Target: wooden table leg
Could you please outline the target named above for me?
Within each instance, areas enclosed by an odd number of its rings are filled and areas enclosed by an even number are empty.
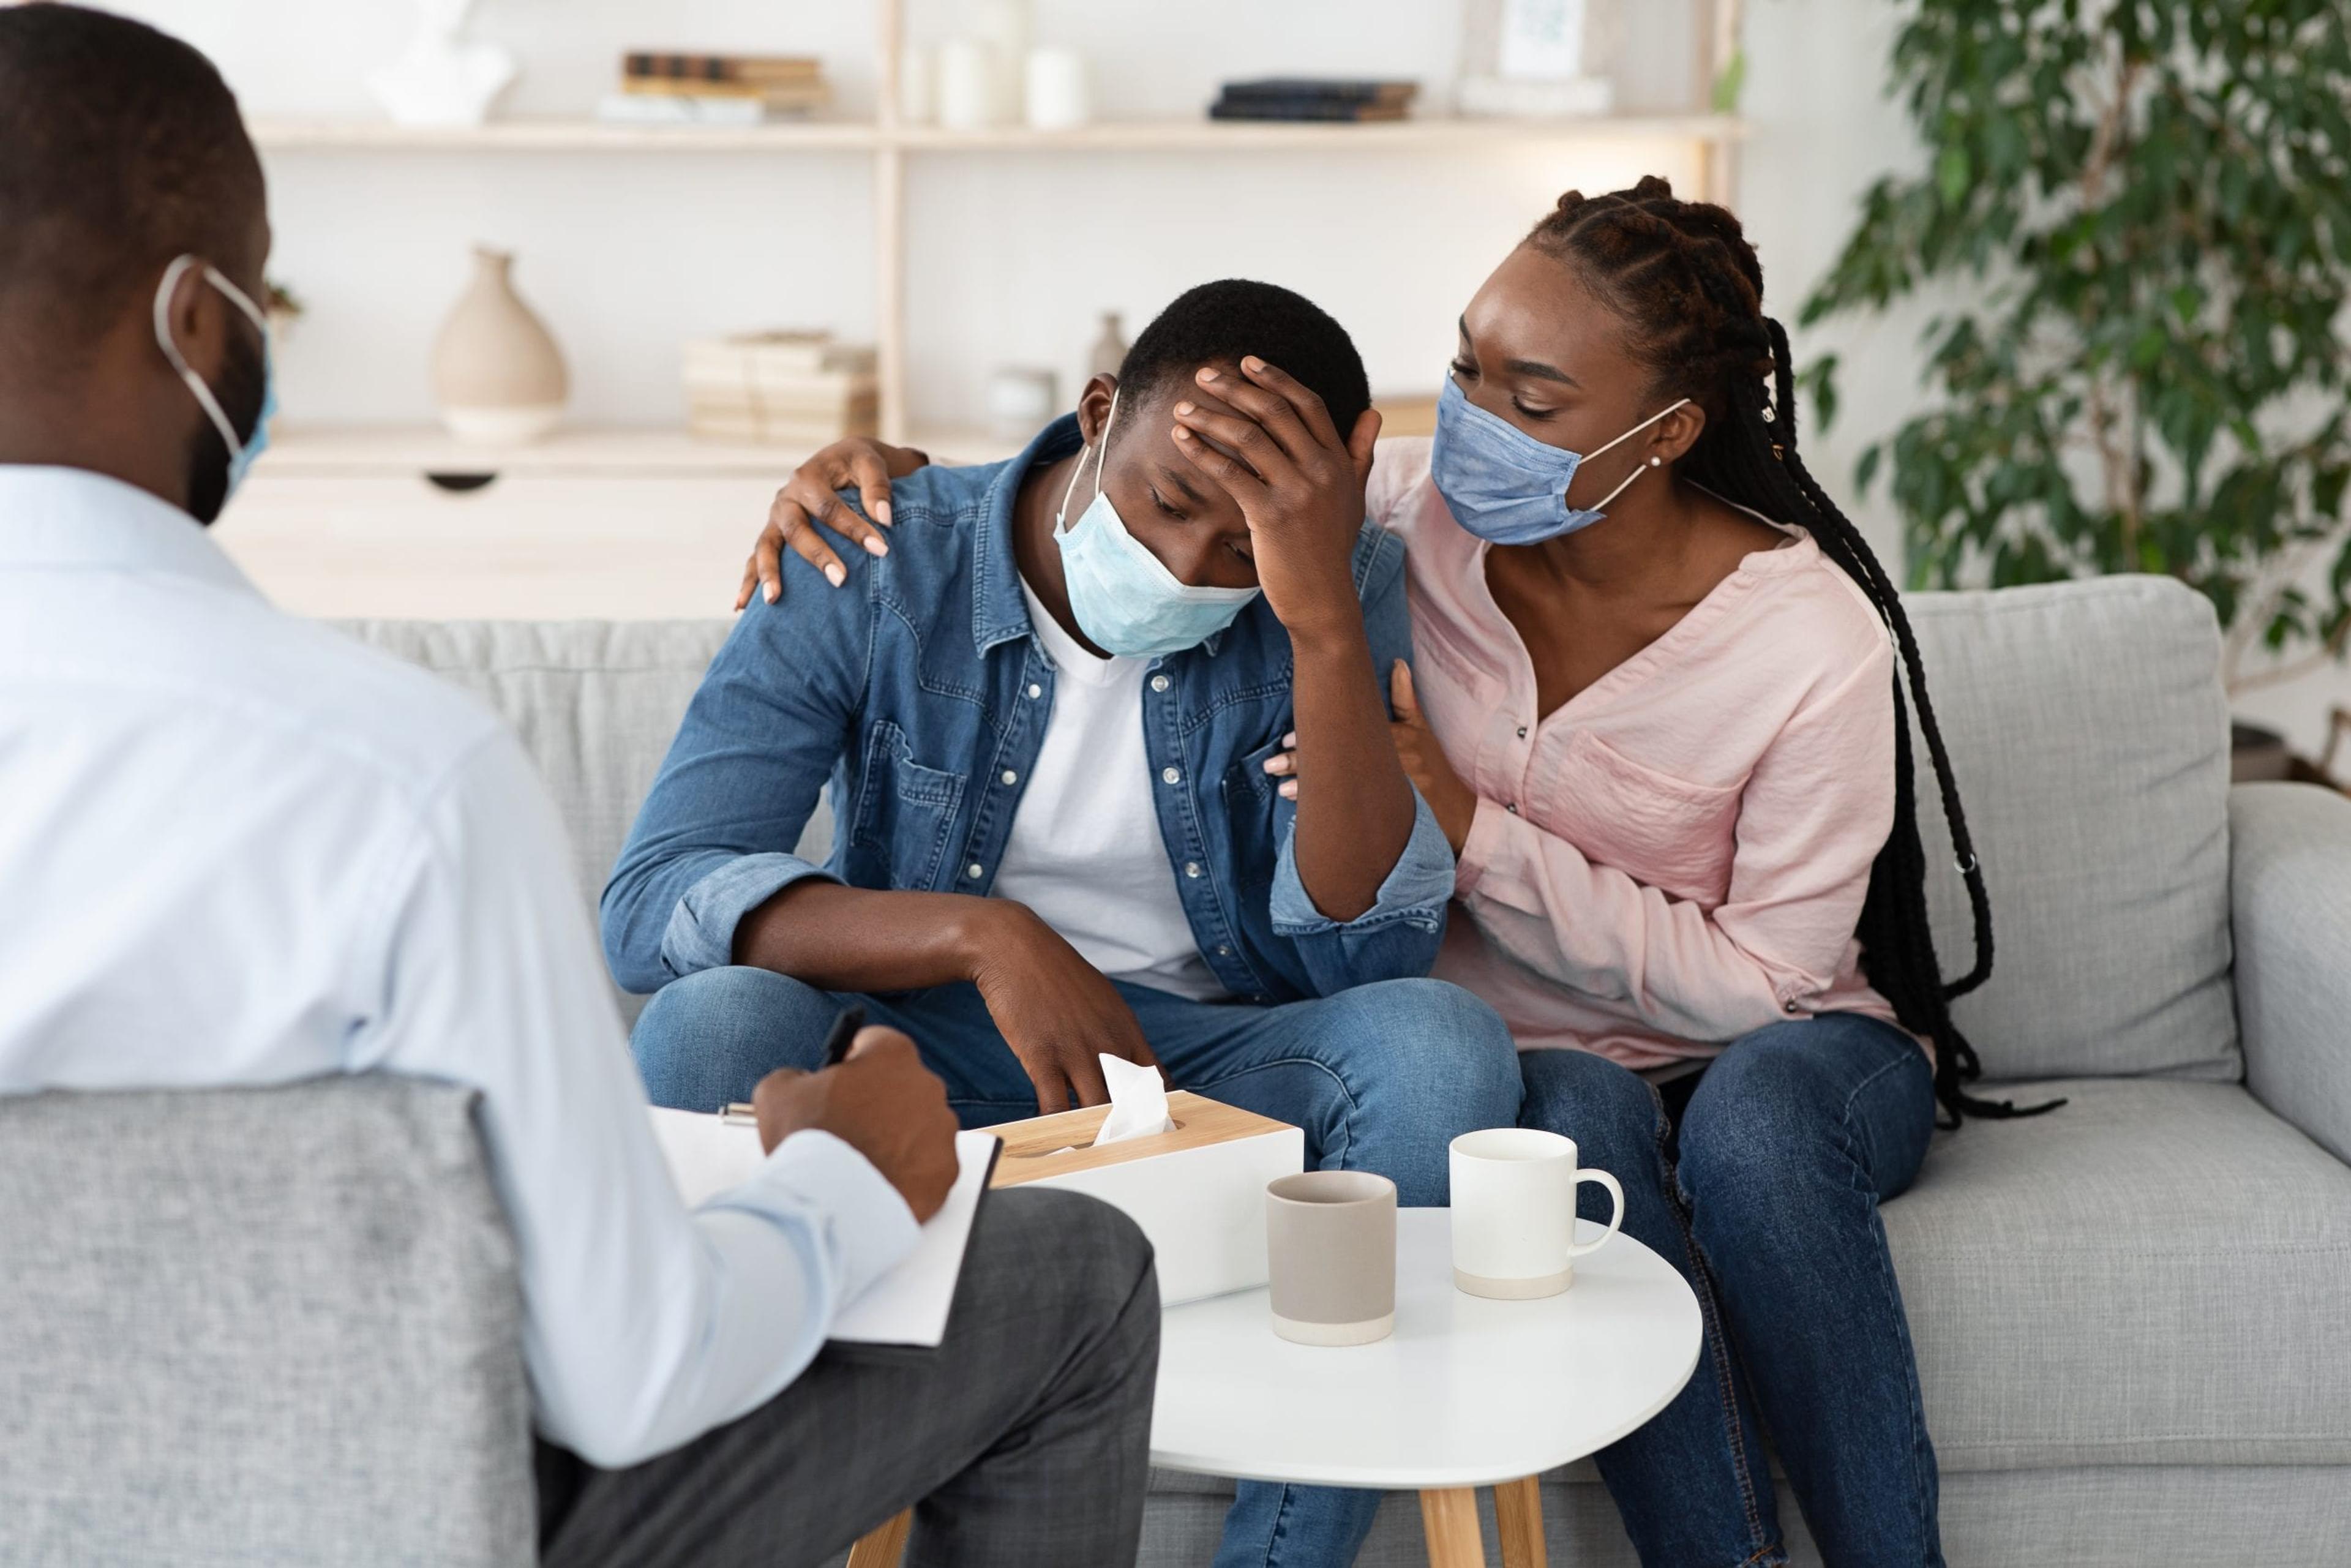
[[[1494,1490],[1503,1568],[1547,1568],[1547,1552],[1543,1529],[1539,1478],[1531,1477],[1498,1485]]]
[[[1422,1490],[1420,1496],[1430,1568],[1484,1568],[1485,1559],[1475,1489]]]
[[[846,1568],[899,1568],[911,1527],[912,1509],[899,1513],[859,1540],[852,1547]]]

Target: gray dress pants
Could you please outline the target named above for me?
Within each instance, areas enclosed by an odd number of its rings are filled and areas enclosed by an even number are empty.
[[[1146,1479],[1150,1411],[1158,1354],[1159,1302],[1149,1243],[1113,1208],[1077,1195],[1015,1188],[991,1193],[982,1203],[944,1343],[937,1350],[829,1344],[801,1376],[762,1407],[674,1451],[622,1470],[602,1470],[543,1440],[538,1457],[542,1561],[551,1568],[594,1568],[598,1565],[791,1568],[822,1563],[908,1505],[918,1507],[905,1563],[915,1568],[1116,1568],[1135,1560]]]

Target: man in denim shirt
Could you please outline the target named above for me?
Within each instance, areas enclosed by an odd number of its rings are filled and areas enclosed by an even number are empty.
[[[1382,687],[1409,646],[1399,541],[1363,524],[1362,486],[1376,427],[1357,355],[1339,324],[1291,292],[1232,281],[1192,290],[1141,335],[1119,379],[1095,377],[1079,404],[1006,464],[922,469],[895,486],[885,554],[852,555],[836,589],[799,562],[779,603],[747,610],[698,691],[602,897],[604,946],[622,985],[657,994],[635,1030],[634,1051],[656,1102],[702,1110],[741,1098],[771,1068],[810,1064],[831,1019],[849,999],[914,1037],[968,1126],[1102,1101],[1097,1051],[1162,1064],[1173,1083],[1303,1126],[1311,1164],[1388,1174],[1409,1206],[1445,1203],[1449,1138],[1516,1119],[1520,1081],[1509,1035],[1481,1002],[1425,976],[1440,942],[1454,869],[1448,845],[1394,757]],[[1300,772],[1347,783],[1284,800],[1262,766],[1295,728]],[[828,778],[837,817],[824,867],[791,852]]]

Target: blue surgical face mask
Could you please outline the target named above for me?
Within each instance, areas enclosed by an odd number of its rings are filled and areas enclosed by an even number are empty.
[[[1431,449],[1432,479],[1455,519],[1466,531],[1497,545],[1525,545],[1567,535],[1603,519],[1604,507],[1642,475],[1662,465],[1662,458],[1653,456],[1591,507],[1573,507],[1567,504],[1566,494],[1581,464],[1614,447],[1691,401],[1682,399],[1587,455],[1551,445],[1470,402],[1449,373],[1440,393],[1437,427]]]
[[[159,346],[220,434],[229,454],[224,505],[235,492],[267,444],[269,422],[277,411],[269,332],[266,313],[243,291],[211,265],[190,254],[175,257],[163,274],[153,299],[153,324]],[[263,400],[252,431],[241,441],[214,392],[186,361],[172,335],[169,319],[170,300],[182,276],[192,267],[202,267],[207,282],[224,295],[250,319],[263,337]]]
[[[1155,656],[1193,648],[1227,627],[1259,590],[1192,586],[1176,578],[1155,554],[1130,535],[1101,484],[1117,396],[1094,449],[1096,494],[1075,523],[1067,521],[1068,507],[1086,463],[1081,452],[1056,516],[1055,539],[1061,558],[1071,611],[1089,640],[1116,656]]]

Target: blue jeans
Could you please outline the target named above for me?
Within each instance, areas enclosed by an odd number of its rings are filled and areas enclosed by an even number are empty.
[[[1444,1206],[1448,1200],[1448,1143],[1460,1133],[1517,1122],[1522,1089],[1518,1059],[1501,1019],[1469,993],[1437,980],[1399,979],[1369,983],[1321,998],[1267,1007],[1200,1003],[1124,983],[1118,987],[1174,1084],[1304,1128],[1309,1168],[1366,1169],[1391,1177],[1402,1206]],[[653,1101],[665,1106],[705,1111],[748,1098],[758,1078],[778,1066],[815,1067],[824,1035],[843,1004],[863,1001],[871,1022],[904,1030],[947,1086],[950,1103],[967,1128],[1037,1114],[1034,1091],[972,986],[958,985],[876,998],[828,993],[767,970],[732,966],[692,973],[658,991],[638,1022],[631,1043]],[[1245,1482],[1228,1516],[1220,1565],[1352,1562],[1380,1494]]]
[[[1646,1568],[1758,1568],[1785,1563],[1762,1432],[1768,1431],[1828,1568],[1941,1568],[1936,1463],[1923,1419],[1910,1339],[1877,1208],[1914,1179],[1931,1137],[1934,1112],[1930,1066],[1917,1044],[1896,1029],[1858,1015],[1835,1014],[1766,1027],[1735,1041],[1703,1072],[1677,1120],[1646,1080],[1597,1055],[1565,1050],[1526,1052],[1521,1123],[1573,1137],[1582,1166],[1615,1174],[1625,1191],[1625,1230],[1675,1264],[1698,1293],[1705,1332],[1698,1367],[1681,1393],[1657,1417],[1595,1458]],[[1219,1568],[1247,1562],[1344,1568],[1372,1525],[1377,1494],[1291,1488],[1253,1550],[1238,1557],[1229,1526]],[[1590,1184],[1578,1200],[1581,1217],[1605,1224],[1611,1200]]]

